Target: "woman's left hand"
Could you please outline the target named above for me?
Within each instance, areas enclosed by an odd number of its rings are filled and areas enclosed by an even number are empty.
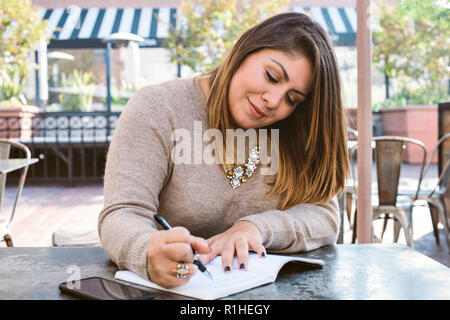
[[[224,272],[231,272],[235,254],[235,252],[238,260],[238,266],[240,270],[247,270],[248,254],[250,250],[254,251],[261,257],[265,257],[265,249],[262,243],[262,237],[261,233],[256,225],[249,221],[240,221],[234,225],[234,226],[222,233],[207,239],[207,241],[211,249],[211,253],[198,256],[202,262],[206,264],[218,255],[222,255],[222,264]]]

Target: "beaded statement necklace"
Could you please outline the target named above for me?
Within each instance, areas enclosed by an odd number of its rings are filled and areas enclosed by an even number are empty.
[[[258,142],[255,147],[251,150],[248,158],[247,163],[242,166],[238,166],[234,169],[230,168],[225,168],[224,171],[229,181],[232,188],[234,189],[238,187],[249,179],[257,168],[260,163],[260,152]],[[193,82],[196,92],[195,98],[197,102],[200,106],[204,106],[205,102],[203,98],[203,94],[201,93],[201,89],[197,79],[193,77]]]
[[[247,163],[243,166],[238,166],[233,170],[229,168],[224,169],[226,175],[230,182],[231,187],[234,189],[238,187],[243,183],[247,181],[252,175],[256,169],[260,162],[259,151],[259,147],[257,144],[251,151],[248,158]]]

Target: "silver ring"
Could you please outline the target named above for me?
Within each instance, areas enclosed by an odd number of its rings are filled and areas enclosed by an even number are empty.
[[[178,263],[177,268],[172,270],[175,272],[178,279],[183,279],[187,277],[190,273],[190,269],[189,268],[186,264],[182,263]]]

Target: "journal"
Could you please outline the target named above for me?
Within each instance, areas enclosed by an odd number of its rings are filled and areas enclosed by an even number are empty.
[[[322,260],[271,254],[267,254],[265,258],[261,258],[255,253],[250,253],[249,257],[247,271],[242,271],[238,270],[238,265],[237,258],[235,257],[233,269],[229,274],[222,271],[221,256],[216,257],[206,266],[213,276],[213,281],[199,271],[194,275],[188,283],[182,286],[170,289],[167,289],[145,279],[129,271],[116,271],[115,278],[117,279],[173,293],[204,300],[211,300],[220,298],[247,290],[268,283],[275,281],[279,271],[286,263],[291,262],[302,263],[314,268],[322,268],[324,264]]]

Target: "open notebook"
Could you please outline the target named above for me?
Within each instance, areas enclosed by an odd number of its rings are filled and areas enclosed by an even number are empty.
[[[217,257],[205,266],[213,276],[213,281],[199,271],[194,275],[188,283],[182,286],[171,289],[167,289],[145,279],[129,271],[116,271],[115,278],[121,280],[190,297],[207,300],[211,300],[220,298],[247,290],[267,283],[274,282],[281,268],[287,263],[292,261],[301,263],[316,268],[322,268],[324,264],[322,260],[298,257],[267,254],[265,258],[261,258],[255,253],[249,253],[248,267],[246,271],[242,271],[238,270],[237,258],[235,257],[233,269],[231,273],[223,273],[221,261],[221,256]]]

